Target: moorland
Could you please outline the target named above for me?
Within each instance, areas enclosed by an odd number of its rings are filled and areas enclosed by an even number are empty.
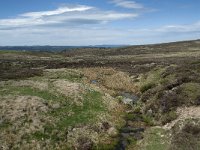
[[[200,146],[200,53],[200,40],[187,41],[159,44],[132,46],[112,48],[87,47],[61,51],[62,52],[46,51],[28,51],[0,50],[0,141],[1,149],[5,150],[14,149],[48,149],[108,150],[198,150]]]

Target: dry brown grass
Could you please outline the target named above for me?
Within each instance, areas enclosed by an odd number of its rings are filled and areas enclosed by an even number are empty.
[[[109,76],[105,76],[103,79],[103,85],[109,89],[121,91],[131,92],[135,92],[136,90],[136,88],[131,80],[131,79],[126,73],[120,72],[118,72]]]
[[[75,83],[68,81],[60,79],[55,81],[54,80],[53,84],[57,91],[58,92],[66,96],[75,96],[79,95],[79,94],[84,92],[84,89],[82,85],[78,83]]]
[[[12,86],[19,87],[31,87],[41,90],[48,90],[48,82],[43,81],[39,81],[27,80],[21,80],[19,81],[12,81]]]
[[[186,120],[187,119],[193,119],[191,118],[195,119],[193,118],[197,119],[200,118],[200,107],[192,106],[191,107],[187,107],[183,108],[185,107],[179,108],[177,110],[177,114],[179,115],[177,119],[172,121],[172,122],[169,123],[164,126],[165,129],[171,129],[177,122]]]
[[[51,118],[47,117],[44,117],[43,114],[47,112],[49,108],[44,104],[44,100],[38,97],[34,96],[14,96],[8,95],[10,96],[2,97],[0,99],[1,100],[0,107],[1,114],[0,116],[3,120],[4,128],[1,128],[0,137],[0,144],[2,147],[2,149],[33,149],[34,143],[31,148],[29,143],[23,143],[21,146],[21,143],[26,135],[28,135],[38,131],[43,133],[44,129],[44,125],[50,122]]]
[[[96,80],[100,79],[104,76],[107,75],[111,75],[116,73],[117,71],[112,68],[100,67],[96,67],[92,68],[88,68],[80,69],[83,71],[85,78],[86,76],[88,80]]]
[[[87,68],[81,69],[83,73],[86,78],[86,82],[90,82],[94,80],[97,81],[98,86],[106,92],[112,95],[116,94],[120,91],[123,91],[137,93],[137,88],[134,84],[134,83],[128,74],[120,71],[118,71],[112,68],[100,67],[97,67],[93,68]]]

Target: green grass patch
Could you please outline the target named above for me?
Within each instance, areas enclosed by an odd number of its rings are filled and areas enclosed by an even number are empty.
[[[70,116],[62,115],[69,111],[69,106],[63,107],[51,113],[54,117],[58,117],[60,118],[60,122],[58,123],[61,128],[63,127],[74,126],[78,124],[82,124],[91,123],[95,121],[97,115],[100,115],[98,114],[106,111],[106,109],[102,101],[102,96],[99,92],[93,91],[91,91],[84,95],[83,96],[83,105],[81,106],[71,105],[70,110],[74,113]]]
[[[102,94],[98,92],[94,91],[91,91],[83,95],[84,100],[82,106],[71,105],[65,104],[65,100],[62,104],[61,108],[57,109],[54,109],[46,115],[49,115],[57,120],[58,120],[54,125],[48,124],[47,123],[44,127],[44,132],[40,132],[40,131],[34,133],[30,135],[31,139],[35,139],[40,140],[50,139],[52,143],[56,143],[56,142],[65,140],[66,138],[66,134],[68,127],[74,127],[77,125],[94,124],[98,116],[102,113],[106,111],[106,107],[104,105],[102,101]],[[73,112],[73,114],[69,116],[68,115],[69,112]],[[57,134],[57,133],[59,133],[59,138]],[[69,99],[72,100],[74,99]]]
[[[41,90],[29,87],[16,87],[8,86],[4,89],[1,89],[0,91],[0,95],[3,96],[9,95],[9,94],[13,95],[32,96],[37,96],[44,99],[45,100],[59,101],[65,99],[65,97],[61,95],[58,96],[53,94],[48,91],[41,91]]]
[[[60,122],[57,124],[61,127],[65,127],[72,126],[79,124],[90,123],[95,120],[97,115],[99,115],[99,113],[105,112],[107,107],[103,104],[102,99],[102,94],[96,91],[89,91],[85,94],[81,96],[83,96],[82,105],[78,106],[72,102],[76,100],[74,98],[66,97],[56,92],[54,94],[48,91],[41,91],[41,90],[29,87],[15,87],[8,85],[6,87],[0,90],[0,95],[2,96],[11,95],[15,96],[16,95],[36,96],[44,99],[45,100],[52,102],[60,103],[61,107],[57,109],[53,109],[49,114],[50,115],[57,118],[60,118]],[[68,117],[69,112],[73,112],[73,114],[69,116]]]
[[[48,82],[48,90],[42,90],[35,88],[31,87],[31,85],[23,86],[17,86],[11,81],[7,82],[0,87],[0,97],[10,95],[13,99],[19,96],[36,96],[46,100],[47,104],[48,104],[49,108],[47,113],[38,113],[44,117],[50,118],[51,121],[47,122],[46,121],[42,131],[37,131],[23,136],[23,140],[29,141],[34,140],[42,142],[48,140],[53,147],[61,141],[66,141],[68,129],[72,127],[94,125],[98,120],[99,116],[106,114],[108,111],[106,104],[104,104],[102,96],[103,96],[100,92],[89,89],[86,88],[84,94],[80,92],[77,99],[76,96],[68,97],[64,95],[59,93],[54,87],[52,82],[57,80],[50,80],[52,76],[44,76],[42,77],[36,77],[30,78],[34,81],[42,81]],[[75,75],[76,73],[72,74],[64,74],[60,76],[58,75],[59,78],[64,78],[67,80],[73,81],[81,79],[79,74]],[[107,149],[114,148],[110,145],[104,145],[99,148]],[[1,124],[0,129],[4,129],[9,125]],[[53,107],[54,104],[60,104],[57,108]],[[30,123],[25,118],[23,123]],[[105,134],[107,133],[102,133]]]

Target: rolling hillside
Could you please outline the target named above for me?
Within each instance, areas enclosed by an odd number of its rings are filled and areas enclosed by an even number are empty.
[[[71,51],[53,52],[11,51],[0,50],[0,144],[4,150],[13,149],[45,149],[49,150],[53,149],[106,150],[192,150],[198,150],[200,146],[200,56],[200,40],[151,45],[133,46],[118,48],[81,48]]]

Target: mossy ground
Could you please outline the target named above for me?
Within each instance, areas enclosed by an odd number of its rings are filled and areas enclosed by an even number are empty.
[[[97,133],[95,130],[98,130],[99,126],[102,121],[107,122],[113,126],[121,126],[118,124],[116,124],[118,120],[122,120],[119,114],[122,111],[118,110],[109,110],[108,105],[104,101],[102,92],[94,89],[88,85],[85,86],[82,80],[83,76],[78,70],[65,69],[59,70],[46,70],[43,76],[39,77],[33,77],[28,79],[27,81],[32,81],[26,83],[26,80],[10,81],[3,81],[0,88],[0,96],[3,97],[10,96],[14,102],[14,97],[19,96],[29,96],[38,97],[43,99],[45,104],[49,108],[47,112],[40,114],[44,117],[51,118],[51,123],[44,123],[42,126],[43,130],[37,130],[30,133],[29,134],[25,133],[22,137],[22,141],[27,141],[25,142],[31,143],[31,141],[35,140],[39,143],[45,143],[46,148],[48,148],[47,141],[49,141],[52,148],[69,148],[74,145],[67,144],[67,134],[71,129],[76,128],[86,128],[85,132],[94,130],[93,132],[95,133],[95,136],[99,136],[99,140],[97,144],[101,144],[97,148],[101,145],[106,145],[102,143],[101,139],[106,136],[108,140],[109,140],[115,143],[111,137],[107,136],[108,134],[104,131],[97,131],[101,133]],[[84,92],[78,93],[70,95],[64,94],[55,88],[53,83],[58,80],[61,81],[68,81],[65,83],[71,83],[71,86],[76,85],[84,85],[80,87],[82,87]],[[45,83],[46,87],[42,89],[32,85],[33,81],[40,81],[41,83]],[[3,129],[7,128],[8,132],[13,122],[5,122],[0,126],[2,130]],[[112,123],[112,117],[119,118]],[[70,144],[77,144],[75,141]],[[73,92],[70,88],[69,92]],[[72,136],[78,136],[77,134]]]

